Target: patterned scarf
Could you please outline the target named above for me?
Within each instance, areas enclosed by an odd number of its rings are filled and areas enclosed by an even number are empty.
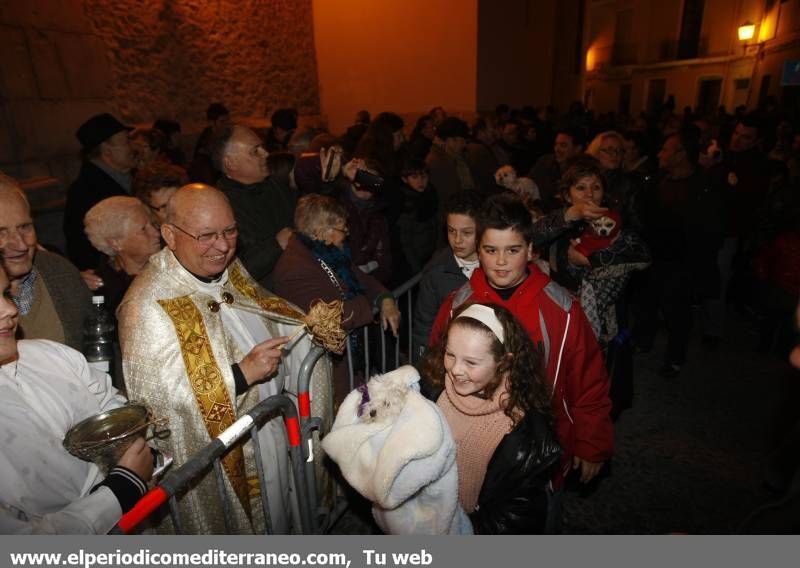
[[[343,294],[345,300],[349,300],[365,292],[352,269],[352,261],[350,248],[346,243],[342,250],[333,245],[326,244],[322,241],[311,238],[301,233],[295,234],[305,246],[311,251],[315,258],[321,260],[333,271],[335,275],[344,285]]]

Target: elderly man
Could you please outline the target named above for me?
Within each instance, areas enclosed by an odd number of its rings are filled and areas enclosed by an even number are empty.
[[[296,197],[290,188],[270,178],[266,163],[267,153],[258,134],[243,126],[234,126],[221,134],[215,142],[214,151],[215,162],[223,175],[218,182],[218,187],[223,190],[229,199],[239,226],[241,240],[239,258],[250,273],[262,286],[271,289],[272,285],[270,275],[282,252],[288,244],[296,203]]]
[[[105,477],[95,465],[72,456],[62,447],[62,440],[71,426],[95,414],[121,406],[126,402],[111,385],[108,375],[90,368],[81,354],[65,346],[46,340],[15,340],[18,310],[9,297],[10,282],[4,270],[0,267],[0,422],[5,441],[0,446],[0,534],[93,534],[107,533],[142,496],[153,469],[153,458],[142,437],[134,442]]]
[[[91,308],[90,292],[84,284],[78,271],[70,262],[58,255],[39,249],[29,204],[24,193],[15,180],[0,173],[0,249],[4,256],[4,267],[11,284],[10,292],[19,309],[19,326],[23,339],[49,339],[81,350],[83,324]]]
[[[129,397],[148,404],[157,416],[170,417],[171,438],[158,442],[181,465],[261,399],[287,391],[295,392],[298,368],[310,345],[307,335],[287,352],[281,348],[300,323],[302,311],[261,289],[235,257],[238,228],[226,196],[218,190],[200,183],[180,187],[168,204],[166,221],[160,228],[167,247],[152,257],[148,265],[135,279],[118,310],[123,363]],[[237,533],[249,533],[263,528],[254,459],[262,459],[266,472],[268,500],[273,531],[286,534],[291,528],[286,434],[281,420],[271,420],[260,432],[261,456],[254,456],[251,443],[236,447],[223,460],[231,516],[228,521]],[[224,533],[224,511],[213,476],[207,476],[178,500],[184,531],[193,534]],[[329,363],[325,362],[314,371],[320,385],[329,385]],[[322,391],[312,393],[312,401],[331,400]],[[169,527],[162,524],[159,530],[169,532]]]
[[[130,195],[132,185],[132,172],[135,162],[135,157],[128,138],[130,128],[125,126],[110,114],[104,113],[91,118],[81,125],[76,134],[80,142],[85,159],[78,177],[68,189],[64,217],[64,231],[67,243],[67,252],[70,259],[80,270],[95,269],[101,258],[101,253],[90,244],[83,230],[83,217],[90,208],[103,199],[117,195]]]

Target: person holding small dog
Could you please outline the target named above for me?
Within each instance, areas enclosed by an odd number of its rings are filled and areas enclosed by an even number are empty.
[[[630,275],[631,271],[645,268],[650,263],[650,253],[638,233],[622,224],[620,213],[606,207],[607,181],[602,165],[591,155],[582,155],[568,162],[560,183],[561,196],[566,205],[563,209],[552,212],[534,224],[535,243],[550,247],[551,277],[567,288],[575,292],[579,290],[585,277],[593,272],[598,276],[602,270],[617,267],[613,270],[607,270],[609,277],[621,276],[620,271]],[[596,312],[586,312],[599,338],[605,342],[615,335],[617,327],[609,318],[606,309],[612,309],[624,286],[626,279],[615,284],[616,292],[606,299]]]
[[[617,305],[624,301],[626,287],[632,273],[647,268],[650,262],[650,254],[647,246],[637,232],[621,223],[621,214],[604,206],[607,186],[607,182],[602,166],[591,155],[583,155],[569,161],[561,181],[561,193],[565,208],[553,212],[535,224],[536,240],[549,245],[551,277],[580,297],[582,307],[604,351],[604,357],[611,379],[612,417],[616,417],[633,403],[632,353],[623,333],[627,325],[624,306]]]
[[[422,374],[432,388],[440,393],[437,400],[451,430],[456,446],[459,502],[470,516],[475,534],[534,534],[546,532],[548,511],[547,485],[560,456],[560,447],[553,433],[549,391],[541,353],[535,349],[522,325],[504,307],[474,303],[457,309],[441,341],[427,353],[422,366]]]

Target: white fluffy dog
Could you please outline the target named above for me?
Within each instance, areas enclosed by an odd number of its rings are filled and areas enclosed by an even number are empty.
[[[513,191],[522,198],[523,202],[527,204],[540,199],[540,193],[538,187],[533,180],[527,177],[519,177],[514,167],[510,165],[504,165],[495,172],[495,179],[497,184],[505,188]]]
[[[322,441],[323,449],[339,467],[347,482],[373,504],[373,516],[383,531],[389,534],[472,534],[471,523],[458,502],[458,478],[454,442],[448,425],[439,407],[419,394],[419,375],[414,367],[404,366],[394,371],[374,378],[349,394],[341,404],[332,428]]]

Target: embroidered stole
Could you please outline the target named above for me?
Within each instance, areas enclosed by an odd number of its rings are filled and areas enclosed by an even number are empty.
[[[255,302],[264,310],[297,320],[303,322],[305,315],[291,306],[282,298],[275,296],[270,297],[266,296],[245,277],[237,264],[233,264],[229,270],[229,280],[240,293],[249,299]]]
[[[236,412],[213,353],[207,331],[200,312],[188,296],[158,302],[173,322],[179,341],[188,377],[194,393],[198,407],[209,435],[213,439],[230,426],[237,419]],[[250,495],[252,489],[249,485],[245,468],[244,452],[241,444],[231,449],[221,461],[230,482],[242,506],[249,517],[251,516]]]

